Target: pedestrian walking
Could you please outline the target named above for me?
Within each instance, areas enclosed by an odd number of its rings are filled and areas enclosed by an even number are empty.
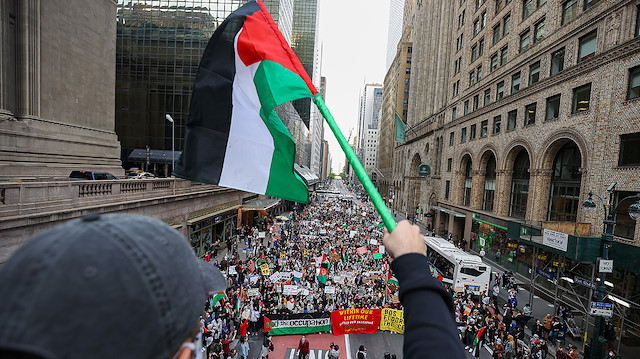
[[[308,357],[310,350],[309,343],[304,334],[301,338],[297,349],[298,359],[305,359]]]

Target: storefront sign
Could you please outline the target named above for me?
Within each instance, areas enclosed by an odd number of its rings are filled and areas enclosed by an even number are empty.
[[[423,164],[419,166],[419,175],[422,176],[429,176],[431,172],[429,165],[425,164]]]
[[[544,229],[543,234],[543,245],[544,245],[566,252],[568,243],[568,234],[551,230],[549,229]]]
[[[329,314],[325,313],[305,313],[301,314],[264,314],[264,331],[272,335],[300,334],[304,334],[322,332],[328,332],[331,326]]]
[[[578,284],[594,290],[597,288],[596,283],[587,279],[583,278],[579,276],[574,276],[574,282]]]
[[[346,309],[331,312],[331,325],[334,335],[339,335],[355,333],[374,333],[377,331],[380,324],[381,316],[381,309]]]
[[[394,309],[386,308],[382,309],[380,325],[380,330],[386,330],[401,334],[405,333],[404,332],[404,311]]]
[[[600,259],[599,262],[599,272],[602,273],[612,273],[613,271],[613,261],[611,258],[610,260]]]
[[[545,278],[549,280],[553,281],[555,277],[554,276],[552,273],[545,271],[539,268],[536,268],[536,273]]]
[[[590,315],[601,316],[612,317],[613,313],[613,304],[610,303],[592,302],[590,304]]]

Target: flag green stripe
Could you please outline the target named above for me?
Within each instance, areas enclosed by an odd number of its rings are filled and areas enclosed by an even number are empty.
[[[274,140],[274,148],[266,194],[271,196],[303,203],[308,203],[308,192],[305,183],[293,169],[295,157],[295,143],[289,132],[277,115],[274,110],[276,106],[294,100],[306,97],[311,97],[311,93],[301,77],[277,63],[269,60],[263,60],[260,64],[254,77],[254,81],[262,107],[260,113]]]

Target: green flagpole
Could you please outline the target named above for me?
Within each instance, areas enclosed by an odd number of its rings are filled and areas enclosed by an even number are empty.
[[[392,215],[384,203],[382,198],[372,182],[352,148],[348,143],[323,100],[322,96],[318,93],[314,99],[315,103],[327,122],[359,179],[363,185],[389,232],[393,231],[397,224]]]

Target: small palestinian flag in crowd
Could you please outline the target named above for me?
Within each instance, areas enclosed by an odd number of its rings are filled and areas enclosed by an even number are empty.
[[[203,54],[195,80],[186,129],[184,148],[174,171],[174,175],[187,179],[276,197],[302,203],[308,203],[308,192],[305,182],[294,170],[295,144],[293,138],[274,110],[276,106],[294,100],[315,96],[318,92],[302,65],[282,35],[262,2],[258,0],[248,2],[230,15],[214,32]]]
[[[224,305],[225,292],[223,291],[220,292],[216,294],[211,297],[210,307],[212,308],[219,302],[221,302],[221,305]]]
[[[473,351],[472,355],[476,356],[477,358],[476,351],[480,350],[479,345],[479,343],[481,343],[483,339],[482,337],[486,328],[487,327],[482,327],[484,328],[479,329],[476,336],[475,336],[473,344]]]
[[[267,262],[264,259],[264,254],[261,254],[257,260],[257,265],[258,267]]]
[[[398,288],[398,280],[390,273],[388,273],[387,277],[387,295],[389,295],[392,293],[396,292]]]
[[[318,281],[324,284],[326,284],[327,279],[328,275],[328,269],[330,265],[330,264],[325,254],[323,254],[323,255],[318,276]]]

